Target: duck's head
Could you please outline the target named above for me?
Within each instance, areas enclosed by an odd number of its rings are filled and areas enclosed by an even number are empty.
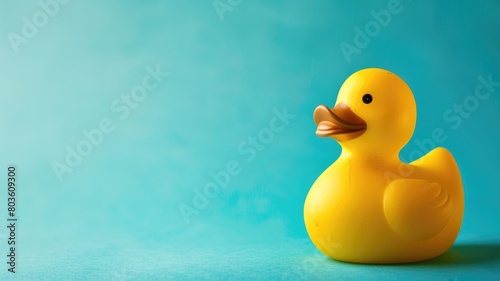
[[[325,105],[318,106],[314,112],[314,120],[317,126],[316,135],[323,137],[331,137],[338,141],[342,147],[352,151],[374,152],[378,154],[397,153],[410,139],[414,131],[416,120],[416,104],[412,93],[409,87],[400,77],[386,70],[377,68],[367,68],[352,74],[344,83],[339,92],[335,107],[331,109]]]

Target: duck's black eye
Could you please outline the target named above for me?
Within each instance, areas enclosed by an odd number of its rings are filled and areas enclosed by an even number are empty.
[[[371,103],[373,99],[371,95],[369,94],[365,94],[364,96],[363,94],[362,101],[366,104],[367,104]]]

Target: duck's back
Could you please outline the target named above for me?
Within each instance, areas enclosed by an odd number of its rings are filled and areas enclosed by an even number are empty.
[[[416,167],[414,178],[426,178],[438,183],[448,192],[455,203],[463,208],[463,189],[462,182],[458,166],[452,154],[447,149],[439,147],[431,151],[426,155],[411,163],[412,166]]]

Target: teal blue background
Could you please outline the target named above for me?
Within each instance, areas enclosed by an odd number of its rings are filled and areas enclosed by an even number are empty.
[[[244,1],[219,16],[211,1],[72,1],[66,4],[16,53],[9,39],[9,33],[22,34],[23,16],[31,20],[41,9],[37,1],[3,1],[0,5],[0,146],[0,205],[2,224],[6,223],[6,168],[14,163],[18,171],[18,274],[9,274],[3,261],[0,273],[1,280],[256,280],[396,279],[435,280],[500,279],[500,203],[499,154],[500,86],[456,126],[442,115],[474,94],[480,76],[500,82],[500,1],[400,1],[402,10],[348,61],[339,47],[342,42],[353,45],[357,27],[363,29],[374,18],[369,12],[387,9],[388,1]],[[414,265],[372,266],[339,263],[323,257],[309,241],[302,219],[303,202],[312,183],[338,156],[341,148],[333,140],[317,138],[311,113],[318,104],[333,106],[340,85],[352,73],[365,67],[381,67],[395,72],[411,86],[418,104],[418,119],[415,134],[400,155],[406,159],[422,149],[417,143],[431,137],[435,128],[443,129],[447,139],[439,144],[453,152],[462,172],[466,201],[463,226],[455,246],[439,259]],[[66,146],[74,147],[85,138],[81,131],[95,129],[103,118],[109,118],[116,128],[60,182],[51,166],[55,161],[65,163]],[[179,211],[181,204],[191,205],[196,192],[212,181],[209,173],[222,171],[230,161],[236,161],[242,170],[187,223]],[[147,66],[170,73],[123,121],[111,108],[113,101],[143,82]],[[257,136],[283,108],[295,117],[247,162],[248,155],[237,148],[251,136]],[[7,255],[6,227],[0,227],[1,257]]]

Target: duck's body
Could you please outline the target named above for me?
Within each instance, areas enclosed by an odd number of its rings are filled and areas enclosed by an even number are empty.
[[[370,140],[374,133],[370,131],[370,114],[361,117],[368,124],[365,132],[359,133],[362,128],[356,128],[354,133],[343,131],[340,137],[331,132],[336,132],[340,129],[320,125],[322,121],[336,123],[336,119],[353,121],[348,124],[362,124],[356,112],[344,113],[328,113],[321,108],[315,115],[319,130],[328,131],[335,139],[339,138],[343,149],[342,154],[314,183],[306,199],[304,210],[304,219],[309,236],[318,249],[333,259],[350,262],[365,263],[400,263],[420,261],[436,257],[451,247],[459,232],[463,214],[463,192],[459,170],[452,155],[446,149],[438,148],[410,164],[402,163],[397,156],[400,148],[392,149],[377,144]],[[350,100],[339,95],[340,103],[346,103]],[[363,138],[370,143],[362,146]],[[382,70],[376,69],[378,76]],[[327,117],[331,114],[335,117]]]

